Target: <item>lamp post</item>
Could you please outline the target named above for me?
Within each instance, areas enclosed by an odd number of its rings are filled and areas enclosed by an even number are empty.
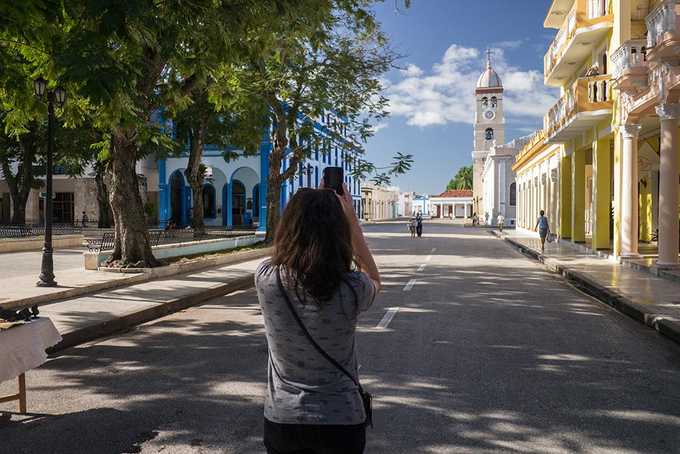
[[[42,252],[41,272],[39,276],[39,280],[36,285],[42,287],[54,287],[58,283],[54,280],[53,263],[52,232],[53,200],[53,174],[54,132],[54,106],[55,102],[60,108],[66,102],[66,93],[63,88],[58,87],[53,90],[47,90],[47,81],[41,77],[34,81],[35,96],[42,99],[47,96],[48,117],[47,140],[46,175],[45,219],[44,246]]]

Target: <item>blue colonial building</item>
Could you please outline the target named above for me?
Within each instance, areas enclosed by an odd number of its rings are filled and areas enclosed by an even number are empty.
[[[263,136],[258,155],[244,156],[227,162],[223,157],[224,150],[214,146],[206,146],[202,162],[206,167],[204,194],[204,223],[210,227],[236,228],[257,227],[260,232],[266,228],[266,203],[269,157],[272,147],[268,131]],[[281,207],[285,206],[297,189],[303,187],[319,188],[323,170],[327,166],[342,166],[345,172],[345,181],[352,194],[355,210],[361,216],[361,182],[351,175],[359,158],[346,138],[346,126],[340,118],[331,113],[327,113],[313,123],[318,136],[323,139],[311,146],[311,156],[299,165],[294,177],[282,184],[281,193]],[[145,181],[148,204],[157,206],[159,225],[164,228],[171,220],[177,227],[184,227],[190,224],[192,201],[192,194],[185,175],[188,158],[188,148],[181,156],[139,162],[138,173],[145,176]],[[289,159],[285,159],[282,168],[288,169]],[[310,121],[302,116],[298,121]]]

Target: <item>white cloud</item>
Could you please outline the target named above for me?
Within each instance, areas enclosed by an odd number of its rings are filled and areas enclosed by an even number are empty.
[[[407,77],[420,77],[423,73],[422,69],[417,66],[413,64],[409,64],[405,69],[399,71]]]
[[[408,124],[421,127],[446,124],[456,122],[470,124],[474,121],[475,102],[473,93],[477,80],[483,69],[483,50],[452,44],[445,52],[440,62],[435,63],[428,73],[414,65],[408,65],[406,69],[400,72],[401,78],[385,84],[385,91],[390,101],[390,111],[392,115],[406,117]],[[541,118],[557,98],[556,91],[543,86],[543,75],[537,70],[523,70],[508,63],[505,58],[504,49],[513,47],[512,42],[506,42],[494,49],[493,67],[502,79],[504,87],[504,109],[508,118],[518,117],[526,119]]]

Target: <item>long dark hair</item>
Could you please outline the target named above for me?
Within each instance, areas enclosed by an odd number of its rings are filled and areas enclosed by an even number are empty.
[[[327,189],[318,189],[300,188],[287,205],[279,222],[274,241],[274,250],[270,264],[283,270],[293,282],[296,292],[302,287],[303,292],[319,302],[327,301],[336,293],[346,274],[351,270],[353,257],[351,241],[351,229],[341,204],[334,192]]]

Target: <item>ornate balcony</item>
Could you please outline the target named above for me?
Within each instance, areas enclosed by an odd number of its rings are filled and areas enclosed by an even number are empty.
[[[645,89],[648,84],[648,76],[649,66],[647,60],[647,41],[643,40],[628,40],[611,55],[613,69],[612,73],[614,81],[615,87],[622,90],[636,92]]]
[[[549,111],[544,118],[544,129],[549,143],[561,143],[569,140],[585,131],[612,114],[612,108],[611,89],[612,81],[609,75],[596,76],[579,78],[573,84]]]
[[[560,86],[563,81],[568,79],[576,69],[578,64],[585,60],[592,53],[592,48],[602,40],[613,26],[613,16],[606,11],[595,6],[600,4],[600,0],[590,0],[586,1],[575,1],[557,34],[544,57],[544,77],[546,85],[553,86]]]
[[[653,60],[660,59],[666,57],[677,57],[677,46],[680,45],[680,0],[664,0],[647,16],[646,21],[648,32],[648,40],[647,44],[648,52],[648,59]]]

